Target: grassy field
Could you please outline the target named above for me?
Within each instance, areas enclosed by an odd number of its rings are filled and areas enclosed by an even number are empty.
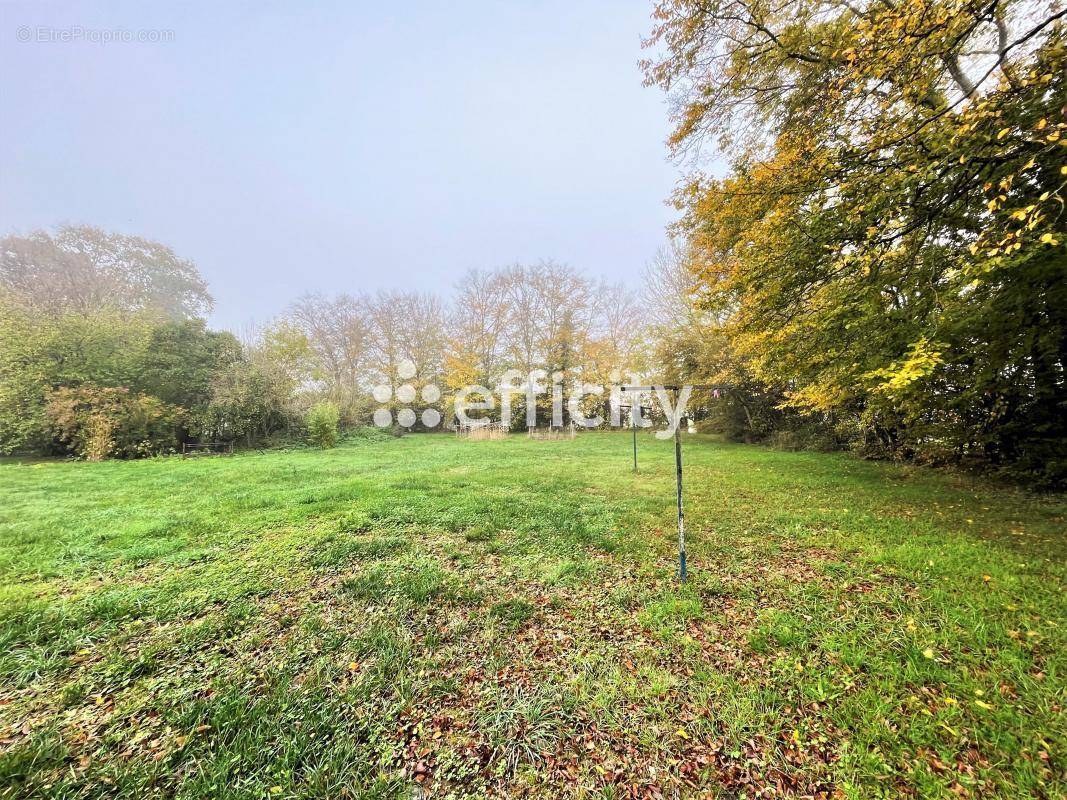
[[[672,444],[641,437],[641,474],[632,475],[628,434],[586,434],[573,441],[459,441],[442,435],[355,441],[332,451],[278,451],[202,460],[161,459],[141,462],[0,464],[0,797],[128,798],[693,797],[1064,797],[1067,791],[1065,563],[1067,503],[961,477],[832,455],[778,452],[690,437],[685,441],[691,582],[675,582]]]

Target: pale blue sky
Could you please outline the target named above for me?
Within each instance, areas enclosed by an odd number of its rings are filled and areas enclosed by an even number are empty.
[[[593,274],[635,282],[660,245],[674,213],[666,204],[679,172],[666,158],[667,107],[660,91],[641,87],[640,39],[650,31],[651,0],[590,0],[466,2],[61,2],[0,0],[0,234],[81,221],[162,241],[198,264],[216,297],[215,325],[230,327],[268,320],[304,291],[334,292],[417,287],[445,293],[465,269],[552,258]],[[173,30],[173,42],[19,42],[42,27],[62,30]]]

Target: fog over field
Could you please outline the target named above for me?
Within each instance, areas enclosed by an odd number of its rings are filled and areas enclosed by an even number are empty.
[[[0,800],[962,800],[1054,800],[1067,789],[1067,0],[567,0],[408,2],[0,0],[0,731]]]

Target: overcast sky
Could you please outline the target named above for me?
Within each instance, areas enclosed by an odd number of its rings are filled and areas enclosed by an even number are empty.
[[[87,223],[164,242],[200,266],[217,301],[213,324],[234,328],[271,318],[301,293],[417,288],[447,293],[465,269],[552,258],[596,275],[634,282],[662,242],[674,212],[665,204],[679,173],[666,159],[667,107],[660,91],[641,87],[640,39],[650,31],[651,0],[501,0],[438,2],[64,2],[0,0],[0,235],[70,222]],[[117,29],[170,42],[93,41]]]

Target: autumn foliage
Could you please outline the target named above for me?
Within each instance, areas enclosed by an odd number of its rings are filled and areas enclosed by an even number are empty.
[[[1067,477],[1067,258],[1064,207],[1067,64],[1063,11],[1037,3],[904,2],[780,4],[670,0],[657,6],[658,26],[648,46],[664,50],[645,64],[647,80],[671,91],[677,114],[671,146],[680,157],[693,156],[691,178],[674,198],[684,214],[680,227],[701,306],[717,313],[734,352],[763,385],[781,392],[785,405],[818,418],[870,451],[938,460],[983,459],[1056,483]],[[715,145],[730,161],[727,175],[707,175],[696,155],[703,144]]]
[[[78,388],[60,388],[50,394],[46,407],[46,415],[56,439],[72,453],[91,461],[100,461],[112,456],[123,457],[139,457],[158,454],[172,450],[177,445],[176,430],[185,412],[179,407],[168,404],[152,396],[132,393],[124,387],[100,388],[86,386]]]

